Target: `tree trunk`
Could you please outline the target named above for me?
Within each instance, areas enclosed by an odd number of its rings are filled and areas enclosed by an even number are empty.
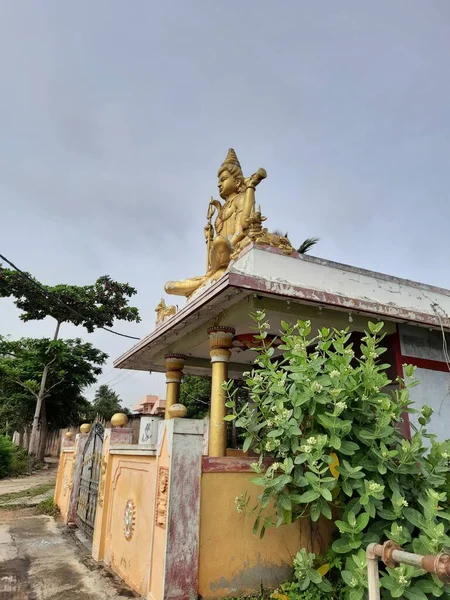
[[[28,424],[25,429],[24,444],[24,449],[26,449],[28,453],[29,452],[30,444],[31,432],[31,428]]]
[[[46,404],[44,399],[42,403],[41,409],[40,424],[40,429],[39,446],[38,457],[39,461],[44,462],[45,456],[47,438],[48,430],[48,424],[46,412]]]
[[[23,448],[24,440],[24,430],[22,427],[19,432],[18,445],[21,448]]]
[[[42,404],[45,397],[45,393],[46,383],[49,369],[51,362],[45,365],[42,376],[39,393],[38,393],[35,411],[33,419],[30,443],[29,446],[29,455],[32,456],[37,454],[38,450],[38,430]],[[60,323],[58,321],[53,339],[55,341],[58,337],[60,327]]]

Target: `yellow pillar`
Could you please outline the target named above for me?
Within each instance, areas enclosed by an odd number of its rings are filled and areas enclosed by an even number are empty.
[[[224,419],[226,412],[225,401],[226,403],[226,394],[222,387],[223,382],[228,379],[228,365],[231,355],[230,347],[231,349],[235,329],[231,327],[219,326],[208,329],[210,344],[210,352],[212,367],[212,380],[210,421],[209,444],[209,455],[215,457],[226,456],[227,440],[227,436],[226,423]]]
[[[180,386],[183,375],[184,362],[186,357],[181,354],[169,354],[165,356],[166,372],[166,396],[165,419],[171,418],[169,412],[170,406],[179,402]]]

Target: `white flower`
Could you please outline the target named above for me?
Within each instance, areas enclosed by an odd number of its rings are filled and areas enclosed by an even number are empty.
[[[368,488],[369,492],[374,493],[382,492],[384,490],[384,486],[373,481],[370,481],[368,484]]]
[[[314,437],[309,437],[311,438],[307,438],[309,439],[307,440],[309,444],[313,446],[314,445],[317,443],[317,439]]]
[[[340,376],[340,372],[339,371],[335,369],[330,372],[330,376],[331,378],[335,378]]]
[[[314,392],[319,393],[322,391],[323,387],[319,382],[315,381],[311,383],[311,390]]]
[[[337,408],[342,411],[346,409],[347,408],[347,404],[343,401],[339,401],[338,403],[337,401],[336,408]]]
[[[408,580],[404,575],[400,575],[398,580],[401,585],[406,585],[408,584]]]
[[[308,444],[300,446],[300,450],[304,453],[309,454],[312,452],[312,447],[309,445]]]
[[[442,452],[442,458],[446,459],[446,460],[450,458],[450,454],[446,452]]]

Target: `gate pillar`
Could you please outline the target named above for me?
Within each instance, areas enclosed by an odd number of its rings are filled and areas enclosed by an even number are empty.
[[[115,427],[111,429],[105,429],[103,449],[101,461],[101,471],[97,506],[92,545],[92,557],[97,561],[102,561],[104,557],[106,529],[109,504],[110,500],[111,464],[109,451],[112,446],[124,444],[128,445],[132,443],[132,428],[125,428]]]

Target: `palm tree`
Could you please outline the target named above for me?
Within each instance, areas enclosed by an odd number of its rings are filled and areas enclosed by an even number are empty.
[[[319,242],[319,238],[315,237],[311,237],[313,238],[308,238],[303,241],[299,247],[297,251],[300,254],[305,254],[309,252],[309,250]]]
[[[121,400],[117,393],[107,385],[103,384],[97,390],[92,405],[92,411],[94,415],[99,417],[108,422],[114,414],[120,412],[129,412],[121,406]]]
[[[302,242],[297,251],[300,254],[305,254],[309,252],[309,250],[319,242],[319,238],[315,237],[311,237],[313,238],[308,238]],[[288,232],[284,233],[280,230],[273,230],[272,233],[281,237],[288,238]]]

